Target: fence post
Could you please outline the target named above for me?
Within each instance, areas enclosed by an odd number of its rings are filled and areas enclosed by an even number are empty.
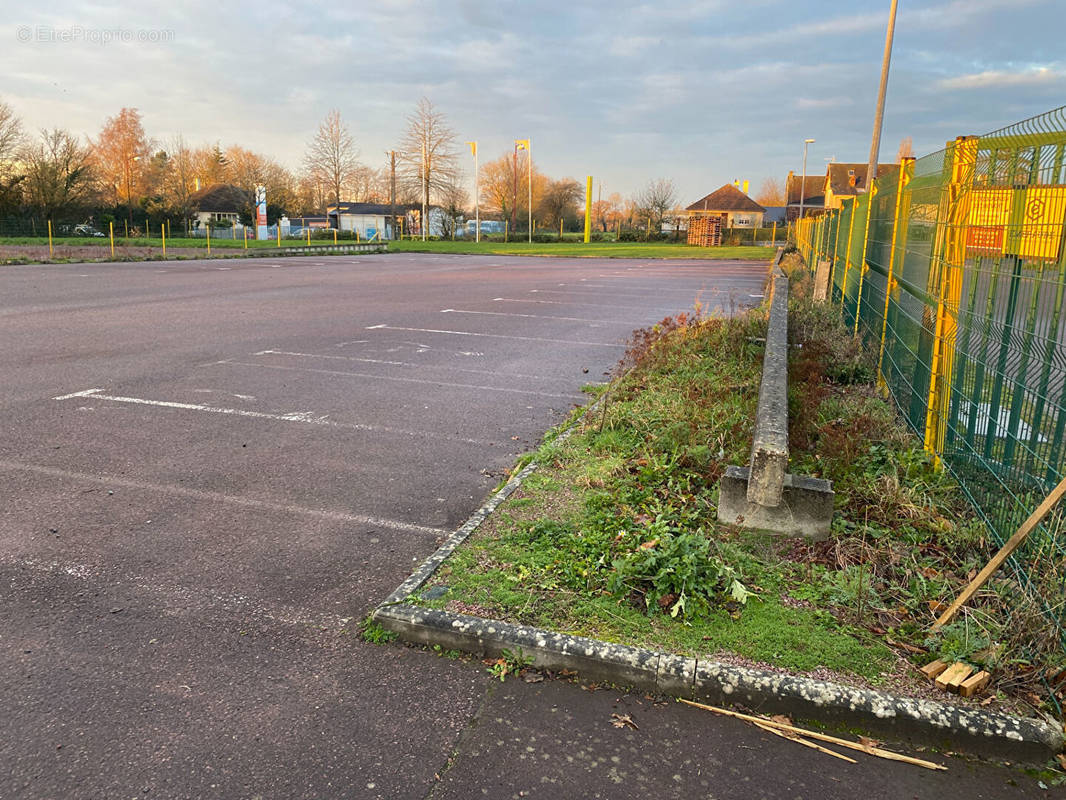
[[[109,236],[111,256],[113,259],[114,255],[114,225],[112,220],[109,224]]]
[[[874,209],[874,200],[878,193],[877,181],[874,181],[869,187],[868,193],[865,195],[867,211],[864,227],[862,250],[859,266],[859,280],[855,310],[854,335],[858,335],[861,312],[861,303],[864,285],[864,279],[869,269],[866,259],[868,249],[870,225]]]
[[[854,234],[856,214],[856,210],[858,199],[857,197],[844,201],[850,203],[849,207],[850,213],[848,235],[845,254],[845,267],[841,287],[841,310],[843,314],[847,291],[847,279],[851,264],[852,243]]]
[[[905,206],[903,200],[904,193],[913,173],[915,159],[911,157],[904,157],[901,162],[898,176],[888,268],[885,287],[885,299],[877,371],[877,383],[880,388],[886,388],[883,373],[883,364],[888,324],[888,319],[892,295],[898,284],[895,273],[897,247],[906,241],[907,215],[904,211]]]
[[[54,252],[53,245],[53,235],[52,222],[50,218],[47,222],[48,232],[49,252],[49,256],[52,257]]]
[[[966,191],[972,181],[977,149],[978,137],[959,137],[948,146],[950,161],[949,181],[942,193],[943,214],[939,215],[944,229],[942,247],[934,250],[934,258],[939,258],[937,304],[924,435],[924,447],[940,466],[948,417],[947,411],[954,374],[955,344],[968,230],[969,200]],[[996,425],[993,418],[989,425]]]

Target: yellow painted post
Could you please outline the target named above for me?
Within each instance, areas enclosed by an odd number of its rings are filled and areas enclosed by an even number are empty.
[[[125,233],[125,237],[128,241],[129,237],[129,229],[128,220],[124,221]]]
[[[937,215],[944,229],[944,241],[939,272],[939,286],[924,440],[925,449],[933,456],[935,464],[939,467],[945,437],[951,386],[953,378],[958,313],[961,293],[970,207],[969,185],[972,181],[977,152],[978,137],[959,137],[948,145],[951,161],[950,181],[944,190],[942,201],[946,206],[945,213]]]
[[[245,250],[249,249],[248,248],[248,241],[247,228],[243,228],[243,245]]]
[[[50,258],[54,254],[53,241],[53,237],[52,222],[50,219],[47,221],[48,233],[49,248],[49,252]]]
[[[337,230],[335,227],[333,230],[333,235],[334,243],[336,246],[337,242]]]
[[[403,232],[404,224],[404,219],[402,216],[399,221],[400,225],[400,237],[401,241],[403,240],[404,236]]]
[[[281,246],[281,231],[280,220],[279,220],[276,227],[276,231],[277,247],[280,248]]]
[[[109,236],[111,256],[114,257],[114,226],[112,220],[109,224]]]
[[[910,175],[913,171],[915,158],[905,156],[902,160],[898,175],[898,179],[894,210],[893,224],[885,289],[885,298],[877,372],[877,384],[884,389],[883,364],[887,333],[887,320],[893,291],[898,283],[895,278],[896,250],[901,238],[905,239],[904,229],[906,224],[903,199],[904,191],[910,180]]]
[[[841,304],[842,310],[846,299],[847,283],[847,279],[851,264],[850,260],[852,249],[852,243],[854,234],[856,215],[857,199],[853,198],[846,202],[851,202],[851,211],[849,223],[849,229],[845,257],[845,268],[841,288]]]
[[[584,230],[584,236],[583,240],[586,244],[590,242],[591,220],[591,202],[592,184],[593,180],[592,176],[587,176],[586,183],[585,209]]]
[[[861,315],[861,302],[864,285],[864,279],[869,269],[866,259],[869,237],[870,224],[874,208],[874,199],[878,193],[878,187],[876,179],[871,186],[867,195],[867,210],[864,233],[862,252],[860,263],[860,273],[855,313],[854,334],[858,335],[859,322]]]
[[[211,227],[209,223],[206,227],[207,252],[209,256],[211,252],[211,238],[210,240],[211,232]]]
[[[776,220],[773,223],[771,246],[776,246]]]
[[[310,246],[311,242],[311,232],[310,227],[309,225],[306,229],[306,238],[307,246]]]
[[[167,235],[166,230],[166,225],[161,223],[162,252],[163,258],[166,259],[166,239]]]
[[[150,239],[150,218],[146,218],[146,237],[149,241]]]
[[[505,220],[505,243],[509,241],[509,220]]]
[[[559,237],[560,241],[562,241],[563,235],[563,221],[564,220],[560,219],[560,228]]]
[[[358,229],[353,227],[353,230],[355,237],[356,242],[359,242],[360,240]]]

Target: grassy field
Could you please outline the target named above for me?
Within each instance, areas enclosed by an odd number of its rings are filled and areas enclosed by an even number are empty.
[[[571,422],[573,433],[562,442],[552,433],[534,455],[539,470],[438,570],[420,604],[699,657],[733,658],[880,687],[921,695],[930,691],[915,668],[936,658],[965,661],[994,673],[993,701],[1008,709],[1044,705],[1038,682],[1060,653],[1035,604],[1029,609],[1001,601],[1022,591],[1011,575],[1003,573],[949,626],[931,636],[929,625],[991,555],[986,530],[947,473],[938,469],[874,387],[870,356],[840,323],[837,310],[811,301],[809,295],[790,301],[790,338],[801,344],[790,357],[790,469],[796,473],[832,479],[837,498],[831,538],[819,544],[718,523],[717,487],[726,466],[748,461],[766,321],[760,310],[729,319],[672,318],[634,335],[615,381],[587,391],[600,396],[599,407]]]
[[[509,243],[485,242],[400,240],[389,243],[390,252],[421,252],[467,254],[614,258],[651,258],[768,260],[773,257],[774,248],[748,246],[705,248],[665,242],[593,242],[586,244],[580,242],[544,243],[513,242]]]
[[[108,237],[54,237],[53,246],[74,246],[79,247],[94,246],[109,248],[110,244]],[[121,238],[115,237],[116,254],[122,247],[162,247],[162,239],[156,236],[151,238],[141,237]],[[207,243],[205,238],[179,237],[168,237],[166,243],[168,248],[202,249],[206,252]],[[0,246],[47,246],[48,242],[47,238],[14,236],[16,237],[0,237]],[[211,237],[211,249],[245,249],[245,240],[219,237]],[[248,240],[247,249],[262,249],[277,248],[279,243],[274,239],[268,240]],[[306,239],[290,238],[282,238],[281,247],[298,247],[307,245]],[[311,245],[333,245],[333,239],[313,239]],[[350,238],[342,238],[337,243],[354,243]]]

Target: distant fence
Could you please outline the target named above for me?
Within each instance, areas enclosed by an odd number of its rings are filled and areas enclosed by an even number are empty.
[[[940,152],[905,161],[898,169],[878,179],[871,191],[822,216],[799,220],[791,235],[811,269],[828,260],[832,302],[839,305],[845,321],[877,353],[879,380],[930,453],[956,476],[974,506],[1002,543],[1064,476],[1064,434],[1066,430],[1066,312],[1066,251],[1063,234],[1066,217],[1066,111],[1064,107],[985,135],[959,137]],[[1060,519],[1035,533],[1011,563],[1023,586],[1035,588],[1065,647],[1066,555]]]

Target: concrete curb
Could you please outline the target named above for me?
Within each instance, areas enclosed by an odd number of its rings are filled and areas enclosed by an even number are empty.
[[[482,656],[500,656],[504,650],[520,651],[538,667],[556,670],[569,669],[598,680],[718,704],[740,704],[751,709],[860,728],[877,736],[992,758],[1041,763],[1063,749],[1063,729],[1038,720],[908,698],[775,672],[748,668],[575,636],[532,627],[420,607],[407,602],[430,579],[443,562],[537,469],[534,461],[517,473],[484,504],[374,610],[371,619],[408,642],[462,650]],[[565,440],[575,428],[569,427],[555,441]],[[590,414],[599,401],[585,411]]]

